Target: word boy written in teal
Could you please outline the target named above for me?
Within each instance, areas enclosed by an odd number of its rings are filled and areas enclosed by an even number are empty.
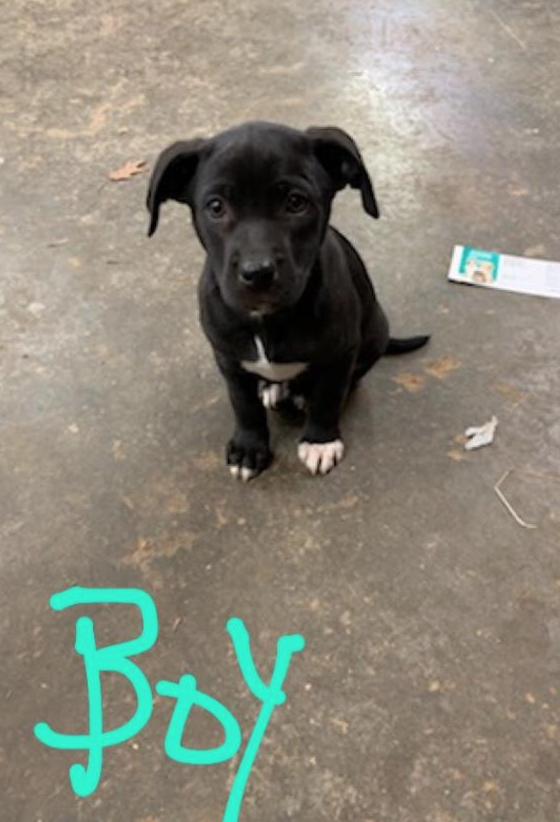
[[[73,587],[53,595],[50,600],[51,607],[57,611],[82,604],[132,604],[139,608],[142,619],[142,630],[136,639],[99,648],[96,643],[93,619],[83,616],[77,619],[75,651],[83,657],[89,701],[89,732],[85,734],[65,734],[53,731],[45,721],[35,725],[34,732],[38,739],[49,747],[65,750],[83,750],[89,753],[86,767],[76,762],[69,770],[70,782],[75,793],[82,797],[92,794],[98,786],[102,770],[104,749],[130,740],[146,725],[151,717],[153,702],[150,684],[140,667],[129,658],[145,652],[155,644],[158,634],[158,617],[154,602],[147,593],[139,589]],[[228,709],[214,698],[197,689],[196,678],[185,674],[176,682],[162,679],[155,684],[159,694],[176,700],[164,744],[166,755],[177,762],[195,765],[210,765],[226,761],[234,757],[241,745],[242,737],[238,721]],[[302,651],[306,641],[299,634],[282,636],[278,639],[276,657],[270,682],[266,686],[258,673],[252,657],[249,635],[241,619],[231,618],[226,627],[231,637],[241,673],[250,692],[263,704],[247,744],[233,783],[222,822],[237,822],[247,782],[264,734],[276,706],[283,704],[287,698],[282,688],[293,654]],[[129,681],[135,691],[137,706],[134,715],[120,726],[108,731],[104,730],[101,679],[101,672],[118,672]],[[206,711],[220,723],[225,738],[221,745],[207,749],[184,747],[181,742],[191,709],[196,706]]]

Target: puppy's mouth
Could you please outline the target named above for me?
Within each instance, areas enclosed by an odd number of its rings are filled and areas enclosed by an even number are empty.
[[[252,318],[261,318],[268,315],[271,315],[275,310],[273,307],[266,305],[255,307],[248,310],[248,312]]]
[[[254,318],[266,316],[291,308],[300,300],[305,288],[307,278],[302,276],[292,283],[278,283],[269,290],[261,292],[242,291],[237,293],[235,299],[242,309]]]
[[[256,298],[247,299],[243,299],[245,310],[253,317],[257,318],[273,314],[283,306],[279,301],[275,300],[271,297],[265,298],[261,297],[260,299]]]
[[[253,290],[241,287],[236,288],[234,300],[240,308],[252,316],[266,316],[288,307],[297,299],[297,294],[290,293],[291,289],[284,287],[277,283],[270,288],[265,290]]]
[[[237,287],[226,286],[220,288],[222,297],[227,305],[236,312],[241,314],[245,314],[255,318],[267,316],[272,314],[284,307],[288,301],[276,292],[272,291],[260,293],[256,293]]]

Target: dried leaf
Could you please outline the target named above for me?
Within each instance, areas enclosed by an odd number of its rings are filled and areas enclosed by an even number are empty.
[[[514,404],[518,404],[524,400],[528,396],[513,385],[506,382],[501,382],[496,385],[496,387],[505,398]]]
[[[462,362],[450,356],[445,356],[428,365],[425,369],[426,372],[439,379],[446,379],[449,374],[454,370],[461,367]]]
[[[392,378],[394,382],[401,386],[411,393],[417,393],[423,389],[425,380],[423,376],[409,372],[403,372]]]
[[[447,452],[447,456],[451,459],[455,461],[459,462],[464,460],[464,456],[463,452],[462,452],[457,449],[452,449]]]
[[[133,160],[128,162],[118,170],[109,173],[109,178],[114,181],[121,181],[129,179],[134,176],[143,173],[147,170],[147,161],[143,160]]]

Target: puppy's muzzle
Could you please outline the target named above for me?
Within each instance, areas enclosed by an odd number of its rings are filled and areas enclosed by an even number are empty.
[[[240,283],[249,290],[259,292],[267,291],[277,278],[277,268],[274,262],[268,258],[259,260],[255,259],[247,260],[240,265],[238,275]]]

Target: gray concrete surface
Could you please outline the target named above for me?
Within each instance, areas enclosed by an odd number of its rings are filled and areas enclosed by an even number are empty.
[[[239,717],[246,739],[259,709],[240,678],[224,623],[233,614],[246,620],[259,664],[269,671],[278,634],[301,631],[308,646],[292,663],[286,686],[289,700],[274,715],[250,779],[240,819],[361,822],[554,822],[560,818],[560,484],[517,473],[505,485],[512,504],[539,528],[521,529],[497,499],[492,486],[508,468],[558,473],[560,441],[559,303],[447,284],[446,269],[454,242],[560,259],[558,164],[560,109],[559,5],[551,1],[464,0],[230,2],[162,0],[158,3],[15,0],[3,6],[0,63],[0,537],[0,816],[4,822],[220,822],[237,762],[199,768],[172,763],[162,750],[172,702],[158,696],[151,722],[138,738],[106,753],[101,786],[91,798],[77,799],[69,789],[68,766],[85,755],[46,749],[31,734],[39,719],[68,734],[88,728],[83,666],[73,650],[75,612],[51,612],[49,596],[69,586],[139,586],[155,597],[161,624],[159,643],[140,661],[151,682],[194,672],[201,688],[225,703]],[[340,195],[334,221],[358,243],[397,333],[433,332],[431,347],[407,358],[384,360],[365,381],[344,418],[348,457],[328,479],[312,479],[296,461],[296,430],[274,423],[276,464],[249,488],[231,482],[221,462],[231,419],[224,390],[197,322],[195,286],[202,259],[185,210],[168,204],[158,235],[146,240],[145,174],[119,184],[106,175],[132,158],[151,161],[168,142],[251,118],[343,126],[356,137],[372,171],[383,215],[378,224],[363,215],[355,192]],[[129,638],[140,626],[133,609],[93,607],[100,643]],[[466,456],[457,435],[494,414],[501,420],[494,446]],[[118,677],[106,677],[106,722],[118,725],[133,708],[132,691]],[[193,714],[187,730],[191,745],[215,744],[220,736],[207,718]],[[443,357],[454,357],[458,366],[442,378],[428,370]]]

